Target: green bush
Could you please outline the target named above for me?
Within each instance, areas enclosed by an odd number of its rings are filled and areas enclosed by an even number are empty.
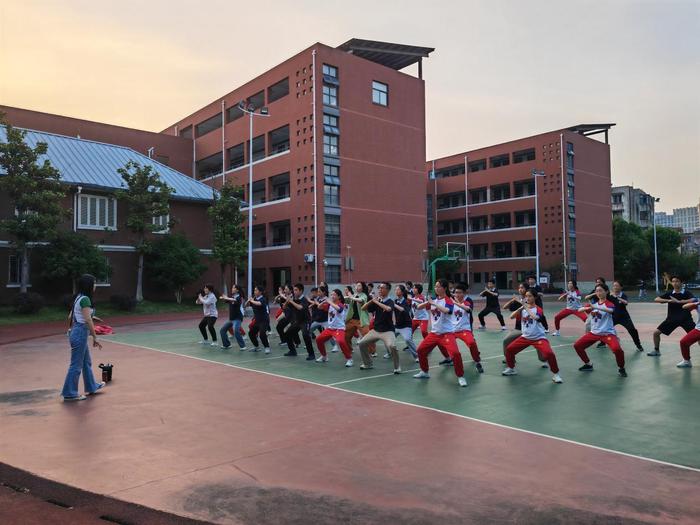
[[[23,314],[33,314],[38,312],[44,307],[44,298],[40,294],[32,292],[28,292],[24,293],[20,293],[15,297],[13,305],[16,313]]]

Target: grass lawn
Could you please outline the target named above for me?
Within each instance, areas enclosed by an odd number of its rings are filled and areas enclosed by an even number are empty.
[[[181,312],[201,312],[201,306],[194,304],[190,301],[180,304],[174,302],[163,302],[143,301],[131,312],[116,309],[110,303],[97,303],[96,308],[97,316],[103,318],[109,325],[109,317],[113,316],[134,315]],[[35,314],[24,315],[15,313],[12,306],[0,306],[0,326],[4,326],[23,323],[32,323],[56,321],[62,321],[67,320],[68,310],[60,306],[46,306]]]

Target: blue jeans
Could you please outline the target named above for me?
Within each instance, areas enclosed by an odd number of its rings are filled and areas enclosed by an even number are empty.
[[[241,319],[237,319],[235,320],[229,320],[224,324],[220,330],[222,345],[226,348],[230,347],[231,343],[228,336],[228,332],[229,328],[233,327],[234,336],[240,348],[245,348],[245,341],[240,333]]]
[[[79,379],[82,371],[85,392],[90,393],[95,392],[99,386],[95,380],[91,367],[92,363],[88,347],[88,328],[86,324],[82,323],[74,323],[70,331],[69,338],[71,349],[71,359],[61,395],[65,398],[75,397],[79,396],[78,387]]]

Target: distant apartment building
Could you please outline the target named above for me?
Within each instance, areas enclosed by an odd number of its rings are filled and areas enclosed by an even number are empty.
[[[558,273],[587,283],[600,275],[612,277],[612,239],[610,189],[610,153],[607,133],[614,124],[583,124],[429,161],[427,165],[428,244],[430,248],[451,243],[467,243],[470,256],[455,277],[481,287],[489,277],[495,276],[498,288],[511,288],[536,270],[536,261],[539,254],[541,272]],[[604,143],[590,137],[595,134],[604,134]]]
[[[700,203],[699,205],[681,208],[675,208],[672,214],[668,214],[664,212],[656,212],[656,222],[657,226],[662,226],[681,229],[685,234],[691,234],[700,229]]]
[[[611,192],[612,216],[640,226],[646,228],[653,226],[655,200],[653,196],[640,189],[629,186],[613,186]]]

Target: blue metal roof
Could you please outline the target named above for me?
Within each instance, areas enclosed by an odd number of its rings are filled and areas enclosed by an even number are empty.
[[[124,167],[128,161],[137,162],[143,166],[151,166],[173,190],[172,198],[205,201],[210,201],[213,197],[213,188],[152,159],[128,147],[98,142],[33,130],[26,130],[25,143],[34,148],[38,142],[46,142],[49,150],[45,156],[60,173],[62,181],[66,183],[111,190],[123,188],[124,183],[117,169]],[[7,142],[5,127],[0,125],[0,142]]]

